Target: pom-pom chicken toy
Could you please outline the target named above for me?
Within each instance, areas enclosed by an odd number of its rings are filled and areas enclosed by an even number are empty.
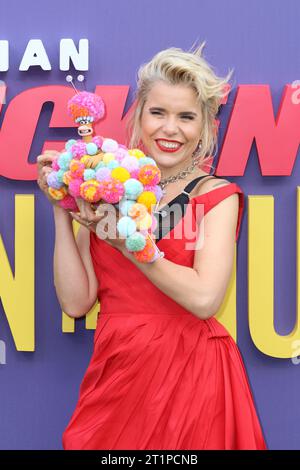
[[[153,209],[162,197],[162,190],[159,184],[161,177],[161,173],[154,160],[146,155],[139,149],[128,149],[113,139],[94,136],[93,125],[105,115],[105,106],[101,96],[83,90],[69,100],[67,108],[69,114],[78,126],[79,140],[72,139],[67,142],[64,150],[52,163],[52,172],[47,176],[48,190],[52,198],[58,201],[59,205],[67,210],[75,211],[79,210],[75,199],[80,198],[90,203],[95,204],[107,203],[117,205],[121,216],[117,224],[117,229],[120,235],[125,238],[126,247],[135,257],[139,262],[152,262],[157,256],[157,247],[153,239],[153,232],[156,227],[156,220],[153,214]]]

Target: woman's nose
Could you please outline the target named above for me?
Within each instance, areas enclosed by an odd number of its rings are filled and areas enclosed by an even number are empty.
[[[164,131],[168,134],[176,134],[178,130],[178,128],[177,124],[176,119],[171,118],[167,118],[165,121],[163,128]]]

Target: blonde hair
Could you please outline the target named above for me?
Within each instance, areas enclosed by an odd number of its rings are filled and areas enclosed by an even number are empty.
[[[208,162],[214,157],[218,149],[217,128],[215,119],[222,101],[224,97],[226,97],[230,90],[228,83],[234,70],[229,71],[228,75],[224,78],[216,76],[212,66],[205,60],[202,53],[206,40],[193,50],[193,45],[188,53],[179,48],[173,47],[162,51],[156,54],[148,63],[142,64],[137,73],[137,88],[135,92],[135,105],[132,109],[127,125],[127,129],[129,144],[129,148],[137,148],[141,147],[140,129],[140,123],[143,110],[148,94],[154,84],[158,81],[163,81],[168,84],[191,86],[196,93],[197,102],[201,105],[202,115],[202,132],[198,139],[202,141],[202,145],[197,155],[200,168],[205,164],[212,167]]]

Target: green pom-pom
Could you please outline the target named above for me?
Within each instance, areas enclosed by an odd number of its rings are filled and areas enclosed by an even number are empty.
[[[95,178],[96,173],[94,169],[85,169],[83,175],[84,180],[87,181],[92,179],[96,179]]]
[[[129,251],[134,252],[141,251],[145,247],[146,243],[145,237],[140,233],[139,232],[135,232],[135,233],[131,235],[126,239],[125,244],[126,247]]]

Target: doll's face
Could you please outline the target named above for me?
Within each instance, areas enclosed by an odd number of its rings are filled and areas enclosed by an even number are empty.
[[[185,163],[190,164],[191,158],[193,153],[197,147],[200,139],[202,128],[202,119],[201,106],[196,99],[196,93],[191,87],[182,85],[171,85],[160,81],[154,84],[146,99],[140,121],[141,129],[141,139],[149,154],[156,162],[160,168],[182,167]]]
[[[79,121],[79,123],[78,132],[79,136],[84,137],[90,135],[94,134],[93,133],[92,123],[89,121],[83,118]]]

